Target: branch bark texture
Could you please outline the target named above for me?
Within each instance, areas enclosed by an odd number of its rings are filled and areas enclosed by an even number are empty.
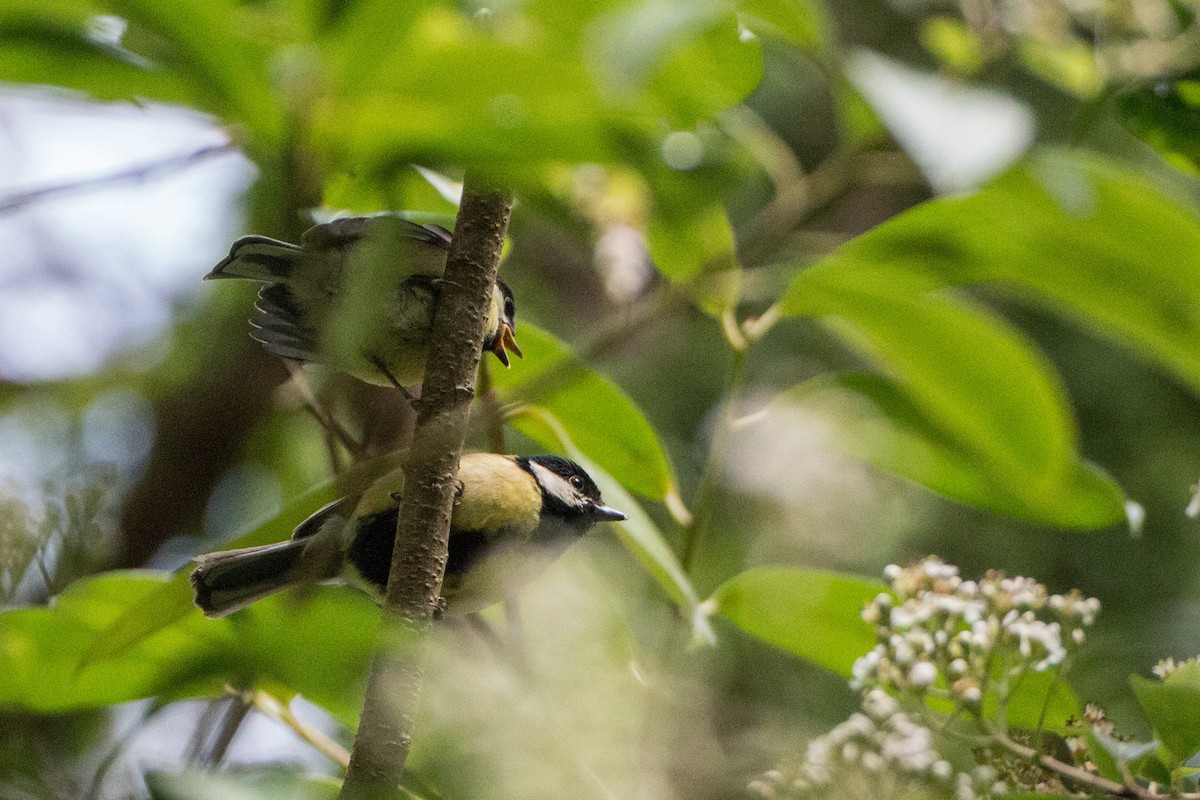
[[[487,313],[511,209],[510,197],[482,187],[467,175],[433,327],[433,339],[412,442],[405,468],[406,475],[384,608],[385,644],[372,668],[360,723],[340,797],[350,800],[396,797],[411,744],[425,661],[424,637],[431,623],[441,592],[459,459],[463,447],[485,331]]]

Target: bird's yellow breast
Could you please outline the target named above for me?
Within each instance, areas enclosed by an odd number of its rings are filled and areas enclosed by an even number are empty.
[[[452,527],[457,530],[497,532],[502,529],[521,538],[527,537],[539,524],[542,501],[541,493],[534,478],[510,457],[487,453],[466,454],[461,460],[458,477],[464,488],[453,512]]]

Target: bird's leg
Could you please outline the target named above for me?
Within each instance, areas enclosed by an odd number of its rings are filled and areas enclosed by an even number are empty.
[[[289,372],[291,382],[296,388],[306,408],[327,433],[335,438],[356,460],[362,456],[364,447],[335,420],[312,390],[303,372],[301,364],[289,359],[283,359]]]
[[[377,356],[369,354],[364,354],[368,359],[403,397],[407,400],[414,410],[418,410],[419,398],[414,398],[396,379],[381,359]]]
[[[456,486],[455,491],[454,505],[457,506],[460,502],[465,490],[465,483],[460,479],[456,479],[455,482]]]

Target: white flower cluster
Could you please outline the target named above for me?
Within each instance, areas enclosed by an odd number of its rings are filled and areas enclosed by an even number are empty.
[[[769,771],[747,787],[753,795],[766,798],[827,798],[835,788],[842,794],[859,783],[867,788],[866,796],[895,798],[926,797],[932,794],[963,800],[983,800],[1007,793],[1011,788],[991,766],[980,766],[969,772],[959,772],[934,749],[934,732],[902,709],[899,702],[881,689],[872,689],[865,694],[861,711],[808,745],[803,763],[794,769]]]
[[[875,626],[878,645],[854,664],[851,685],[859,689],[880,686],[906,693],[945,692],[962,706],[977,707],[983,701],[983,687],[1013,678],[1030,671],[1042,671],[1060,665],[1085,638],[1084,629],[1094,622],[1100,603],[1075,591],[1065,595],[1052,595],[1036,580],[990,571],[978,582],[961,579],[958,569],[933,556],[908,567],[888,566],[884,572],[893,592],[880,594],[863,610],[862,619]]]
[[[1185,667],[1193,667],[1197,662],[1197,657],[1194,656],[1178,662],[1169,657],[1158,662],[1152,669],[1152,673],[1161,680],[1165,680],[1175,672]]]

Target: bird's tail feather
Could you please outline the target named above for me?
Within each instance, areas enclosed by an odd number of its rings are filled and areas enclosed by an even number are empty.
[[[235,242],[228,257],[223,260],[206,276],[205,280],[232,278],[240,278],[273,283],[286,283],[290,278],[295,266],[303,256],[303,249],[295,245],[261,236],[246,236]]]
[[[247,606],[292,584],[305,580],[318,580],[332,576],[310,574],[315,563],[306,564],[305,552],[310,542],[306,540],[291,540],[279,543],[202,555],[197,558],[198,565],[189,577],[195,593],[195,603],[208,618],[222,617]]]

